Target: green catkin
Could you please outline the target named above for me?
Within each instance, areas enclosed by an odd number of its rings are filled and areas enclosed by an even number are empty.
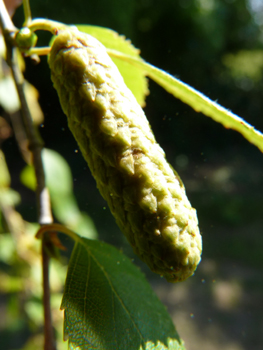
[[[51,77],[59,97],[62,108],[68,119],[68,124],[97,182],[97,187],[107,202],[120,228],[132,246],[135,253],[155,272],[163,276],[170,282],[182,281],[193,274],[200,260],[202,246],[197,217],[186,196],[184,186],[178,175],[166,161],[164,151],[157,143],[144,113],[131,92],[126,86],[120,73],[108,55],[104,46],[91,36],[70,28],[59,33],[53,43],[48,61],[51,71]]]

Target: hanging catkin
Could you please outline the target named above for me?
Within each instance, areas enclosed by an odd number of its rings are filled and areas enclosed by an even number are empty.
[[[70,28],[59,33],[53,43],[49,57],[49,64],[51,71],[51,77],[59,97],[62,108],[68,119],[68,124],[96,180],[98,188],[108,204],[120,228],[132,246],[134,251],[153,271],[162,275],[170,282],[182,281],[193,274],[200,260],[202,246],[196,213],[188,201],[182,181],[166,160],[164,152],[157,143],[144,113],[131,92],[126,86],[120,73],[108,55],[104,46],[93,37]]]

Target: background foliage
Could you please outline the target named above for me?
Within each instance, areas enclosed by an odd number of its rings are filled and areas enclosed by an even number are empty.
[[[263,205],[262,192],[263,187],[262,154],[237,133],[226,129],[174,99],[154,83],[150,82],[150,92],[145,110],[157,139],[166,152],[169,161],[181,175],[191,202],[198,212],[204,247],[203,260],[195,276],[182,284],[171,285],[151,274],[145,266],[141,266],[173,317],[180,336],[185,340],[187,350],[207,349],[248,350],[259,350],[263,341],[262,334],[262,321],[260,309],[263,303],[261,293],[263,283],[262,272],[262,231],[263,227],[262,210]],[[33,17],[46,17],[67,23],[93,24],[111,28],[131,39],[134,45],[139,48],[144,59],[174,75],[240,116],[260,130],[263,130],[262,107],[262,23],[262,9],[259,2],[252,0],[114,0],[66,1],[37,0],[31,3]],[[47,148],[57,150],[69,163],[73,174],[75,194],[81,210],[86,211],[93,219],[100,238],[119,247],[139,264],[115,223],[106,204],[97,191],[94,181],[67,127],[66,118],[61,111],[56,93],[52,86],[45,57],[37,67],[27,61],[26,77],[39,91],[45,118],[40,131]],[[34,295],[38,282],[27,289],[33,295],[27,308],[27,318],[23,317],[23,294],[16,284],[11,294],[6,294],[0,289],[0,309],[5,316],[0,323],[0,349],[21,349],[32,335],[41,333],[41,319],[36,323],[36,318],[41,312],[39,300]],[[19,175],[25,164],[19,154],[14,139],[8,139],[3,145],[9,169],[12,175],[12,186],[21,194],[21,204],[17,207],[27,221],[34,222],[36,215],[34,194],[20,184]],[[15,16],[15,23],[21,27],[23,17],[21,8]],[[46,44],[51,36],[40,33],[39,45]],[[55,308],[59,308],[62,282],[57,288],[58,296]],[[2,261],[0,266],[5,270],[10,268]],[[18,283],[25,283],[27,273],[25,268],[24,279]],[[13,274],[18,276],[21,265]]]

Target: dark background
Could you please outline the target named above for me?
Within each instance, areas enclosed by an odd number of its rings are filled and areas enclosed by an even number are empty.
[[[261,350],[263,341],[262,299],[263,235],[262,194],[263,184],[262,153],[236,132],[225,128],[177,100],[151,81],[149,81],[150,94],[147,98],[145,111],[158,141],[165,151],[168,159],[181,176],[191,203],[197,209],[203,240],[203,252],[202,261],[195,275],[182,284],[171,285],[149,272],[148,268],[141,264],[157,293],[168,308],[174,320],[179,333],[185,341],[187,350]],[[256,76],[242,73],[243,65],[236,68],[240,70],[239,75],[225,65],[227,55],[236,55],[245,50],[251,51],[251,60],[255,52],[262,53],[263,25],[261,8],[251,7],[256,1],[234,0],[111,0],[70,1],[62,0],[31,1],[33,17],[46,17],[69,24],[92,24],[110,28],[129,38],[135,46],[141,49],[141,55],[145,60],[179,78],[244,119],[258,129],[263,131],[262,105],[262,81],[261,77],[263,64],[259,63]],[[116,225],[104,201],[96,189],[96,185],[80,153],[76,153],[77,144],[67,128],[67,121],[61,110],[56,93],[52,86],[45,56],[37,67],[27,60],[26,78],[39,89],[41,106],[45,115],[45,120],[40,131],[46,146],[61,153],[70,164],[74,179],[74,191],[81,209],[87,211],[94,221],[101,239],[114,244],[123,249],[125,253],[133,257],[131,250]],[[9,167],[13,174],[13,185],[19,189],[18,174],[24,165],[19,156],[15,141],[10,139],[3,145]],[[24,205],[18,208],[26,220],[35,222],[35,210],[29,210],[34,204],[34,197],[25,192]],[[14,18],[16,25],[21,26],[23,19],[23,13],[20,7]],[[39,33],[39,45],[47,45],[50,35]],[[244,65],[252,65],[249,60]]]

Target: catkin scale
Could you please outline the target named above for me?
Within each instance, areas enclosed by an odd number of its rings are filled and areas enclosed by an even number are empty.
[[[98,188],[108,204],[120,228],[132,246],[134,251],[153,271],[162,275],[170,282],[182,281],[193,274],[200,260],[202,246],[196,212],[191,206],[186,196],[184,186],[178,175],[166,161],[164,152],[156,142],[147,119],[130,90],[126,86],[120,73],[108,55],[104,46],[94,38],[75,29],[68,29],[60,32],[53,42],[48,60],[51,71],[51,78],[59,97],[62,108],[68,119],[68,124],[96,180]]]

